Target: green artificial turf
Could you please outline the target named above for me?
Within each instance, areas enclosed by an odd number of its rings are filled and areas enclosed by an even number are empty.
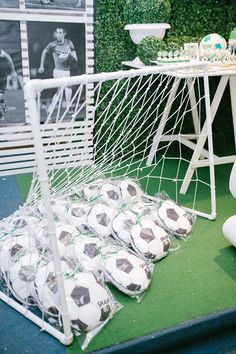
[[[172,326],[182,322],[213,313],[236,305],[236,249],[230,245],[222,236],[222,225],[227,218],[236,213],[236,200],[231,197],[228,188],[228,180],[231,166],[222,165],[216,168],[217,211],[218,215],[216,221],[210,221],[202,218],[198,218],[190,239],[186,242],[181,242],[181,248],[177,251],[156,264],[151,285],[142,302],[139,303],[118,291],[112,287],[112,291],[117,300],[124,306],[93,340],[87,349],[88,352],[104,347],[110,346]],[[209,209],[209,196],[204,188],[199,190],[198,197],[202,208]],[[26,196],[30,183],[30,178],[26,176],[19,176],[18,181],[23,195]],[[68,354],[77,354],[81,352],[77,338],[68,349]]]

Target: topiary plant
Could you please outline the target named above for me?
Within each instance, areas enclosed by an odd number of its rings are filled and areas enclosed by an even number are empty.
[[[137,51],[137,55],[140,59],[145,65],[152,65],[152,61],[156,60],[158,51],[163,51],[167,50],[167,44],[162,40],[157,39],[155,36],[149,36],[145,38],[138,44]]]
[[[171,13],[171,4],[170,0],[126,0],[126,3],[124,7],[124,18],[127,23],[131,24],[152,23],[165,23],[169,22]]]

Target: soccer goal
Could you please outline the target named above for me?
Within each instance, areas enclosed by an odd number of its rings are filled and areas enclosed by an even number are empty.
[[[147,198],[154,201],[158,199],[161,192],[165,192],[170,198],[194,214],[211,219],[216,218],[215,186],[210,103],[207,64],[183,64],[98,74],[56,79],[32,80],[26,85],[25,94],[30,116],[35,157],[35,162],[32,166],[33,176],[30,190],[25,205],[13,215],[2,221],[1,226],[6,229],[6,225],[10,225],[13,219],[27,216],[29,229],[34,227],[34,221],[31,212],[32,208],[40,203],[45,213],[45,222],[51,242],[57,284],[59,292],[63,330],[55,328],[44,316],[40,317],[30,310],[30,305],[27,300],[23,305],[9,296],[11,287],[6,279],[7,291],[0,293],[0,298],[65,344],[69,344],[72,339],[71,323],[68,315],[65,291],[62,274],[62,268],[55,231],[55,222],[52,206],[52,200],[78,195],[81,188],[95,181],[107,179],[128,178],[137,181]],[[201,158],[209,160],[208,166],[200,169],[193,167],[192,174],[186,174],[192,163],[198,139],[202,140]],[[65,91],[70,87],[72,95],[69,105],[65,104]]]

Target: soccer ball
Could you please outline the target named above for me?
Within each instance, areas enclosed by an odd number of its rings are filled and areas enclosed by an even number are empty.
[[[23,218],[19,218],[15,220],[14,219],[13,225],[15,228],[20,229],[21,229],[27,226],[28,225],[27,221]]]
[[[65,257],[66,255],[67,249],[69,245],[73,242],[74,238],[78,235],[78,231],[77,230],[74,226],[65,224],[56,224],[55,231],[56,231],[56,235],[59,253],[61,257]],[[48,231],[47,226],[42,226],[38,233],[37,234],[37,238],[42,248],[51,250],[51,241],[48,235]]]
[[[205,44],[210,45],[213,50],[219,49],[222,50],[226,50],[227,44],[226,40],[220,35],[215,33],[205,36],[202,40],[201,39],[200,46],[201,50]]]
[[[28,305],[36,305],[36,296],[34,284],[35,277],[38,265],[40,261],[40,257],[39,253],[34,251],[34,252],[23,255],[20,259],[15,262],[9,270],[9,281],[10,289],[13,294],[19,301]]]
[[[10,238],[9,238],[2,243],[0,253],[0,268],[4,273],[4,271],[8,271],[14,262],[19,256],[28,251],[36,248],[36,243],[34,239],[29,237],[26,235],[22,235],[18,236],[14,236]]]
[[[76,237],[76,238],[73,243],[70,247],[70,251],[68,251],[68,254],[71,259],[76,259],[76,260],[84,270],[89,271],[101,271],[102,269],[102,259],[100,253],[100,248],[103,244],[103,243],[99,238],[95,237]]]
[[[152,203],[146,203],[142,201],[135,203],[130,206],[131,211],[139,215],[151,215],[153,210],[154,204]]]
[[[136,183],[129,179],[127,179],[122,181],[121,181],[119,185],[121,196],[124,202],[128,204],[139,201],[141,198],[143,194],[142,190],[140,188]]]
[[[177,235],[182,236],[186,235],[190,233],[192,229],[192,221],[188,216],[185,210],[179,206],[175,203],[169,200],[167,200],[162,203],[158,210],[158,213],[159,219],[164,226],[173,233]]]
[[[141,222],[133,226],[131,232],[131,242],[132,246],[137,253],[143,256],[149,260],[156,261],[161,259],[167,255],[170,245],[170,240],[165,230],[161,227],[156,224],[153,220],[149,219],[142,219]]]
[[[74,239],[78,234],[76,228],[71,225],[59,225],[57,226],[56,227],[56,233],[58,244],[59,254],[60,252],[61,257],[66,257],[67,250],[68,246],[72,243]]]
[[[86,185],[83,189],[83,193],[86,200],[89,201],[90,201],[99,197],[99,191],[102,184],[104,184],[104,181],[100,180],[97,180],[96,182]]]
[[[112,206],[113,207],[118,208],[121,203],[122,203],[120,194],[120,190],[119,187],[113,184],[109,183],[106,183],[102,185],[99,191],[99,195],[100,195],[102,201]]]
[[[112,226],[111,228],[112,221],[115,216],[115,210],[109,206],[104,203],[98,203],[92,207],[89,214],[88,215],[88,221],[90,229],[97,234],[101,236],[106,237],[110,236],[112,232]]]
[[[73,223],[81,232],[85,232],[89,231],[89,227],[88,223],[87,216],[91,208],[88,204],[80,202],[81,203],[73,203],[70,208],[69,210],[69,214]]]
[[[83,272],[75,274],[77,275],[73,278],[65,278],[64,282],[65,284],[66,299],[68,308],[69,316],[73,327],[81,331],[89,331],[99,326],[103,323],[108,319],[111,312],[112,305],[110,295],[106,289],[98,280],[92,273]]]
[[[36,296],[37,302],[39,307],[42,311],[50,316],[58,316],[59,312],[57,307],[58,297],[58,290],[56,280],[55,269],[53,261],[45,264],[38,268],[35,278],[34,284],[36,289]],[[67,263],[61,260],[62,271],[64,272],[71,271]]]
[[[8,228],[10,233],[14,234],[15,236],[20,235],[22,235],[26,233],[29,233],[29,231],[33,233],[34,228],[40,221],[37,217],[31,216],[26,216],[24,217],[19,217],[13,220],[12,221],[7,227]]]
[[[136,220],[137,218],[135,214],[130,211],[124,211],[120,213],[113,219],[112,224],[112,234],[114,238],[129,246],[131,245],[130,236],[131,238],[131,229],[134,224],[135,226]]]
[[[151,279],[151,271],[147,264],[141,259],[135,255],[125,250],[121,250],[115,254],[113,254],[107,258],[104,264],[105,275],[108,280],[120,290],[126,294],[131,295],[137,295],[141,293],[147,289],[150,283]]]
[[[52,209],[54,214],[56,214],[58,217],[65,218],[66,213],[67,215],[68,207],[68,202],[62,199],[56,198],[58,199],[52,199],[51,204]],[[42,216],[45,216],[46,214],[45,208],[43,203],[40,203],[38,206],[38,210]]]

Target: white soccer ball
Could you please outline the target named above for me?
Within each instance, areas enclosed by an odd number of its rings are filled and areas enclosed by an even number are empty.
[[[15,236],[11,237],[6,240],[1,244],[0,255],[0,268],[3,272],[8,271],[14,262],[19,257],[30,250],[34,250],[36,247],[36,241],[32,238],[31,238],[26,235],[22,235],[18,236]]]
[[[70,246],[75,238],[78,234],[78,232],[74,226],[65,224],[63,225],[57,225],[56,228],[56,233],[58,244],[59,254],[60,252],[61,257],[66,257],[67,251],[68,246]]]
[[[9,270],[9,281],[10,289],[13,294],[17,299],[23,303],[30,305],[36,305],[36,296],[34,284],[35,277],[38,265],[40,261],[40,257],[39,253],[34,251],[35,252],[28,253],[24,255],[12,265],[12,266]]]
[[[143,193],[139,186],[133,181],[129,179],[128,179],[121,181],[119,185],[121,196],[124,202],[128,204],[136,202],[141,200],[141,198],[143,195]]]
[[[89,228],[95,233],[103,237],[107,237],[111,235],[112,233],[112,221],[115,216],[115,210],[109,206],[104,203],[98,203],[92,207],[89,214],[88,213],[88,218]]]
[[[89,226],[87,217],[90,211],[91,207],[86,203],[81,202],[77,203],[74,203],[70,206],[69,211],[69,215],[74,225],[82,232],[88,232],[89,230]]]
[[[143,256],[149,260],[156,261],[161,259],[167,255],[170,245],[170,240],[168,235],[166,231],[161,227],[156,224],[153,220],[149,219],[143,219],[137,224],[132,227],[131,234],[131,240],[132,246],[137,253]]]
[[[92,273],[82,272],[77,274],[74,278],[68,278],[64,280],[65,286],[66,298],[70,320],[71,320],[72,326],[81,331],[85,331],[86,332],[92,330],[102,324],[108,319],[111,312],[112,307],[110,294],[102,284],[98,280]]]
[[[68,246],[73,242],[74,238],[78,235],[78,231],[77,230],[73,225],[63,224],[56,224],[55,231],[56,231],[56,235],[58,247],[59,252],[61,257],[65,257],[66,255]],[[43,249],[47,249],[50,250],[51,248],[51,241],[48,234],[48,227],[42,224],[42,227],[38,230],[37,235],[37,239]]]
[[[131,243],[131,232],[132,226],[136,224],[137,217],[135,214],[130,211],[122,211],[113,219],[112,224],[112,234],[115,239],[119,241],[123,241],[121,242],[130,247]]]
[[[160,220],[165,227],[173,233],[177,235],[182,236],[186,235],[190,233],[192,229],[192,221],[188,216],[188,215],[185,210],[172,201],[168,200],[162,203],[158,210],[158,215]]]
[[[17,218],[17,219],[13,221],[13,227],[18,228],[16,229],[21,229],[25,228],[28,224],[25,218]]]
[[[83,189],[83,194],[86,200],[89,201],[93,200],[97,198],[99,198],[99,191],[101,187],[102,184],[104,184],[104,181],[100,180],[98,180],[94,182],[89,184],[85,185]]]
[[[214,33],[206,36],[201,40],[200,44],[200,48],[203,49],[204,44],[211,46],[211,49],[214,50],[220,49],[221,50],[226,50],[227,44],[226,40],[220,35],[216,33]]]
[[[72,259],[72,260],[75,259],[76,261],[82,268],[83,269],[87,271],[102,271],[102,258],[100,252],[100,248],[104,243],[97,237],[90,237],[80,236],[75,239],[68,252],[68,257]]]
[[[39,249],[48,249],[50,246],[50,240],[47,231],[47,227],[45,222],[43,221],[40,222],[35,228],[34,233],[37,244]]]
[[[40,221],[40,219],[34,216],[27,216],[21,217],[19,216],[11,221],[7,226],[7,228],[9,231],[11,233],[16,236],[18,235],[22,235],[28,233],[33,233],[35,227]]]
[[[50,316],[58,316],[59,313],[58,308],[58,289],[56,281],[55,269],[53,261],[45,264],[38,268],[35,278],[34,284],[36,289],[36,294],[37,302],[39,307],[42,311]],[[61,261],[62,272],[66,272],[71,271],[67,263],[63,261]]]
[[[51,202],[51,205],[53,213],[57,215],[58,217],[65,218],[66,214],[67,216],[68,207],[68,203],[66,200],[57,198],[53,198]],[[42,216],[46,216],[46,213],[44,204],[41,201],[38,206],[38,210]]]
[[[151,215],[153,210],[154,204],[152,203],[146,203],[142,201],[135,203],[129,206],[132,211],[133,212],[139,215]]]
[[[131,295],[137,295],[141,293],[147,289],[150,283],[151,279],[151,271],[147,264],[141,259],[137,256],[125,250],[122,250],[114,254],[113,254],[106,259],[104,266],[105,275],[110,282],[114,285],[120,290],[126,294]]]
[[[99,191],[99,194],[102,201],[110,205],[115,208],[118,208],[122,202],[120,191],[119,187],[114,184],[110,183],[106,183],[102,185]]]

